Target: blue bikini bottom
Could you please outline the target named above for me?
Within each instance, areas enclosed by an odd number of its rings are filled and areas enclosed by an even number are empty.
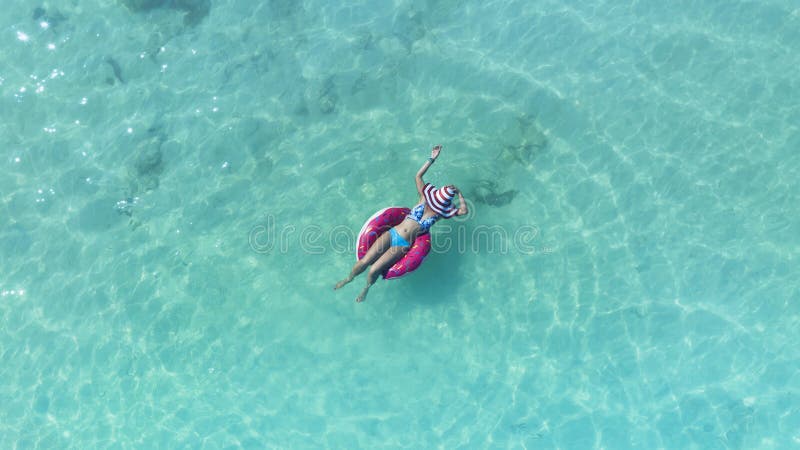
[[[405,239],[393,228],[390,229],[391,239],[391,246],[401,246],[405,247],[410,246],[406,239]]]

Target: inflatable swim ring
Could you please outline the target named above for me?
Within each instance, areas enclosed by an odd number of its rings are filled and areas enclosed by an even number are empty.
[[[379,236],[404,220],[405,216],[410,213],[410,209],[403,207],[388,207],[377,212],[366,221],[358,235],[356,259],[360,260],[366,253]],[[398,278],[415,270],[420,265],[431,249],[430,234],[426,233],[417,236],[406,254],[386,271],[382,275],[384,279]]]

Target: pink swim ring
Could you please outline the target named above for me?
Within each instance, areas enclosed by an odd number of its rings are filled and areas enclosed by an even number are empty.
[[[358,235],[358,242],[355,259],[360,260],[364,256],[380,235],[402,222],[410,212],[410,208],[400,207],[388,207],[378,211],[366,221]],[[384,279],[390,279],[402,277],[418,268],[431,249],[430,233],[425,233],[417,236],[406,254],[386,271],[382,275]]]

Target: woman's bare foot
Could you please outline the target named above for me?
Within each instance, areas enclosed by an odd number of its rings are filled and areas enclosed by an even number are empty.
[[[352,277],[348,277],[348,278],[342,280],[336,283],[336,284],[333,289],[336,290],[340,288],[351,281],[352,281]]]
[[[363,302],[366,298],[369,288],[369,286],[368,286],[364,288],[356,299],[356,302]]]

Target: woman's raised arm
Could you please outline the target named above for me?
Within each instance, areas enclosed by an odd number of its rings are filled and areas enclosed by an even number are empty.
[[[431,156],[423,165],[419,170],[415,176],[416,186],[419,194],[422,195],[423,193],[423,189],[425,184],[423,178],[422,178],[428,169],[438,157],[443,146],[437,144],[437,145],[433,147],[431,152]]]
[[[457,215],[461,216],[466,215],[469,213],[468,209],[467,204],[460,190],[461,189],[456,188],[456,191],[459,198],[459,207],[457,211]]]

